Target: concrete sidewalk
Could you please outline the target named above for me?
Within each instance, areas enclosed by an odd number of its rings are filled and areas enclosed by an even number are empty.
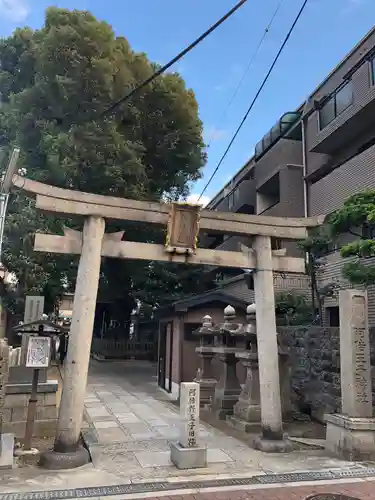
[[[302,481],[352,479],[358,478],[362,480],[375,475],[373,465],[342,461],[326,456],[323,450],[300,450],[287,454],[267,454],[253,449],[244,442],[206,424],[201,424],[202,442],[208,446],[208,467],[204,469],[181,471],[175,468],[169,460],[169,441],[178,439],[179,412],[177,408],[169,402],[164,392],[157,387],[154,366],[144,363],[129,362],[113,363],[93,362],[90,369],[85,408],[84,432],[94,462],[80,469],[55,473],[34,468],[16,469],[0,472],[0,493],[13,492],[23,493],[54,491],[49,498],[69,498],[91,496],[131,495],[170,491],[177,487],[180,491],[191,488],[198,490],[209,486],[214,488],[263,486]],[[41,494],[34,500],[43,500]],[[67,497],[67,487],[71,491]]]

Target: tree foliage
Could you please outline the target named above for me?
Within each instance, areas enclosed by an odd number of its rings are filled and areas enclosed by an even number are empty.
[[[323,304],[325,298],[334,295],[338,285],[334,282],[327,283],[322,287],[319,286],[319,275],[324,268],[326,261],[325,256],[329,251],[332,244],[332,239],[329,230],[326,226],[321,227],[310,230],[308,237],[298,242],[298,247],[305,252],[306,258],[306,273],[309,275],[311,282],[312,308],[314,316],[316,308],[318,309],[319,320],[322,325],[323,319]]]
[[[375,265],[365,261],[375,256],[375,242],[371,237],[371,232],[375,222],[375,190],[367,190],[349,197],[344,203],[342,208],[336,211],[328,217],[328,222],[333,235],[337,236],[344,233],[350,233],[357,238],[357,239],[343,246],[340,251],[342,257],[354,257],[353,261],[345,263],[343,267],[343,275],[347,280],[354,285],[363,285],[367,286],[375,284]]]
[[[187,195],[189,183],[199,178],[205,157],[201,123],[194,94],[177,73],[166,74],[155,80],[109,115],[101,116],[105,110],[153,72],[156,66],[144,54],[134,52],[124,37],[116,37],[109,25],[96,19],[89,12],[73,11],[52,7],[47,10],[43,27],[35,31],[28,28],[18,29],[10,37],[0,41],[0,89],[2,100],[0,111],[1,143],[9,149],[16,142],[21,148],[21,167],[25,170],[27,177],[57,186],[100,194],[140,199],[160,200],[163,196],[175,200]],[[38,293],[50,291],[52,303],[66,284],[73,284],[77,261],[69,257],[37,254],[32,251],[32,235],[37,231],[61,232],[63,224],[78,228],[83,227],[80,219],[68,220],[36,213],[33,202],[19,192],[13,195],[7,220],[4,262],[8,269],[16,273],[23,293]],[[155,282],[155,266],[123,261],[104,262],[101,291],[128,301],[140,276],[148,276],[144,283]],[[124,229],[126,238],[134,234],[139,241],[154,241],[163,237],[160,231],[135,227],[124,223],[107,224],[107,231]],[[158,266],[158,276],[165,276],[164,269]]]
[[[276,312],[283,315],[287,325],[300,325],[312,319],[311,311],[305,295],[297,293],[293,291],[289,291],[287,292],[280,292],[276,294],[275,299]]]

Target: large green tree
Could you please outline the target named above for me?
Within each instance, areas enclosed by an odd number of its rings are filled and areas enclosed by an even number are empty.
[[[159,200],[163,197],[178,199],[187,195],[190,182],[196,180],[205,161],[205,154],[197,103],[193,91],[186,88],[184,81],[177,73],[166,74],[156,79],[110,114],[102,115],[108,107],[153,73],[156,67],[144,54],[134,52],[125,38],[116,36],[109,25],[98,20],[88,12],[72,11],[52,7],[47,9],[44,26],[36,32],[28,28],[18,29],[10,37],[0,41],[0,89],[2,100],[0,111],[0,143],[9,149],[16,142],[21,148],[21,166],[28,177],[62,187],[95,193],[140,199]],[[16,272],[22,293],[42,292],[48,294],[52,304],[65,285],[74,285],[76,260],[69,257],[37,254],[32,251],[32,234],[38,231],[60,232],[63,224],[81,228],[81,220],[68,220],[36,213],[33,203],[20,192],[13,195],[9,208],[3,259],[9,270]],[[131,298],[140,276],[147,277],[146,283],[163,280],[164,267],[109,260],[104,264],[100,292],[109,294],[111,299],[126,302],[118,307],[121,312],[132,308]],[[160,231],[131,224],[116,223],[108,226],[107,231],[125,229],[126,238],[136,237],[140,241],[155,241],[163,239]]]
[[[334,236],[347,233],[352,234],[357,239],[343,246],[340,251],[342,258],[351,257],[352,259],[344,264],[342,272],[345,278],[354,285],[363,285],[367,286],[375,284],[375,265],[367,259],[375,258],[375,241],[374,237],[375,221],[375,190],[367,190],[351,196],[346,200],[341,208],[328,217],[328,222]]]

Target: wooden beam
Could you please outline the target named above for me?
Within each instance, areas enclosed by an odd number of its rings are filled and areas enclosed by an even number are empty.
[[[196,264],[248,269],[256,269],[256,256],[249,253],[213,250],[209,249],[197,249],[196,253],[188,256],[167,254],[163,245],[145,243],[122,241],[115,241],[112,236],[109,234],[104,237],[101,256],[106,257],[122,259],[131,259]],[[62,236],[36,233],[35,237],[34,250],[42,252],[65,254],[80,254],[82,246],[82,237],[77,230],[78,234],[69,236]],[[273,256],[273,271],[296,273],[305,273],[305,263],[303,259],[298,258]]]
[[[45,184],[15,175],[13,179],[13,184],[29,193],[37,196],[37,208],[47,211],[58,212],[69,215],[100,215],[110,219],[131,220],[166,225],[169,214],[170,206],[163,203],[147,202],[94,194],[59,188]],[[320,226],[323,222],[325,216],[305,218],[293,218],[251,215],[207,210],[201,210],[200,229],[209,232],[217,232],[226,234],[249,235],[256,234],[287,239],[303,239],[306,235],[306,228]]]

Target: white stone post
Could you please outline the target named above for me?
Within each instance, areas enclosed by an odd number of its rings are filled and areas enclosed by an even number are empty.
[[[345,460],[358,461],[375,461],[375,420],[373,416],[371,369],[370,354],[370,341],[368,323],[367,291],[350,289],[339,291],[340,322],[340,356],[342,414],[325,415],[326,425],[326,448]]]
[[[254,248],[256,255],[257,267],[254,273],[254,280],[256,311],[260,390],[262,435],[255,443],[256,448],[266,451],[277,452],[288,451],[292,446],[288,443],[283,441],[283,432],[280,387],[279,366],[275,310],[275,303],[273,277],[273,260],[270,236],[255,236]]]
[[[372,417],[372,388],[371,377],[370,344],[367,316],[368,312],[367,301],[367,292],[356,290],[344,290],[339,292],[340,328],[340,362],[341,384],[342,414],[351,417]]]
[[[82,460],[82,449],[78,448],[82,420],[92,337],[101,262],[101,251],[105,228],[105,222],[103,218],[91,216],[86,219],[84,224],[82,249],[79,263],[73,308],[73,312],[69,339],[68,350],[64,373],[64,381],[60,407],[54,451],[42,461],[42,465],[51,468],[60,468],[54,462],[63,462],[62,457],[57,459],[52,454],[66,454],[68,463],[64,463],[64,468],[77,467],[77,461]]]
[[[207,467],[207,452],[206,447],[201,447],[199,436],[199,421],[200,399],[200,388],[199,383],[191,382],[182,382],[180,385],[180,401],[181,429],[179,443],[170,443],[170,457],[173,464],[179,469],[202,468]]]

